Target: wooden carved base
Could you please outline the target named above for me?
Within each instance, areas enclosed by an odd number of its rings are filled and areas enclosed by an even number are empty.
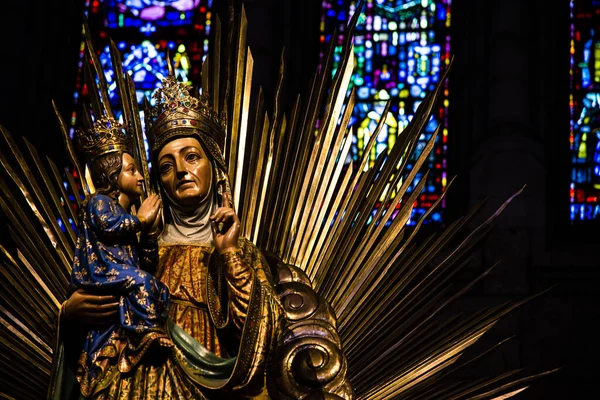
[[[277,353],[267,376],[267,386],[271,396],[280,399],[353,399],[353,393],[350,383],[346,380],[347,361],[341,347],[341,343],[337,330],[337,321],[333,310],[329,304],[313,290],[310,280],[304,272],[295,266],[284,264],[276,256],[265,254],[276,282],[275,288],[285,309],[286,318]]]

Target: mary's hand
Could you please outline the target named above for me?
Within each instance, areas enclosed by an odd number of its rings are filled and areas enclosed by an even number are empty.
[[[234,251],[238,249],[238,243],[240,227],[240,221],[233,208],[231,208],[227,195],[223,194],[223,207],[220,207],[210,218],[213,231],[213,236],[216,248],[219,254],[223,254],[230,251]]]
[[[118,322],[118,311],[119,305],[118,298],[108,295],[103,296],[91,294],[82,289],[78,289],[71,295],[63,305],[62,314],[68,320],[81,322],[92,325],[110,325]]]

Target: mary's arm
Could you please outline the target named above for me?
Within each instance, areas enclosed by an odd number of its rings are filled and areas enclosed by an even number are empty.
[[[230,321],[240,335],[246,321],[251,298],[252,295],[261,292],[268,296],[275,297],[273,286],[267,262],[259,251],[252,243],[245,239],[240,239],[239,247],[236,250],[227,252],[222,255],[226,270],[225,274],[227,285],[229,316]],[[253,285],[258,285],[262,286],[262,291],[253,291]]]
[[[225,266],[225,275],[227,286],[227,292],[229,319],[239,336],[241,336],[242,330],[247,317],[248,308],[250,301],[252,286],[254,279],[254,272],[250,267],[248,261],[244,259],[242,249],[237,249],[228,251],[222,254],[223,261]]]
[[[253,297],[264,296],[276,299],[268,271],[268,266],[260,252],[252,243],[245,239],[239,239],[240,222],[232,207],[221,207],[211,218],[215,245],[225,267],[225,277],[227,289],[228,316],[231,323],[240,337],[246,322]],[[224,204],[229,205],[228,198],[224,196]]]

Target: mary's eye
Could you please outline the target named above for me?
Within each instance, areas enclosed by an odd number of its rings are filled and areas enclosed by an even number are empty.
[[[194,153],[191,153],[186,156],[186,161],[190,162],[197,161],[200,157],[199,155]]]
[[[159,169],[161,174],[165,174],[169,172],[171,170],[172,166],[173,165],[169,163],[165,163],[161,165]]]

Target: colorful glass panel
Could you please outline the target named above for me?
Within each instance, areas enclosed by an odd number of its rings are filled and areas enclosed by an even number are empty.
[[[166,49],[169,49],[176,75],[184,82],[190,81],[191,65],[186,47],[183,43],[178,45],[174,42],[164,42],[156,44],[149,40],[145,40],[138,44],[130,44],[121,41],[117,45],[122,52],[123,58],[123,66],[131,75],[135,84],[139,104],[145,97],[153,103],[152,95],[162,80],[168,73],[166,57]],[[118,101],[116,91],[116,84],[114,80],[109,48],[107,45],[104,50],[99,56],[100,61],[104,69],[109,87],[109,94],[113,105],[117,106]]]
[[[211,22],[211,12],[212,0],[87,0],[85,8],[95,48],[98,52],[100,61],[107,76],[110,98],[115,112],[120,118],[109,48],[109,35],[121,51],[123,67],[133,77],[140,105],[145,97],[153,103],[152,94],[159,86],[163,77],[167,75],[167,67],[166,58],[168,49],[178,77],[184,82],[199,83],[202,62],[208,51]],[[86,95],[82,71],[84,48],[83,41],[80,48],[79,71],[76,84],[75,105],[71,118],[71,136],[77,124],[77,105],[80,95]],[[145,120],[141,114],[142,125]]]
[[[134,27],[140,28],[145,26],[150,28],[179,26],[191,24],[198,15],[203,15],[195,12],[201,1],[199,0],[104,0],[107,21],[106,22],[107,28]]]
[[[354,47],[356,68],[350,83],[357,87],[357,100],[351,124],[355,127],[352,149],[352,159],[357,162],[362,156],[364,148],[372,135],[388,100],[392,98],[391,109],[386,117],[386,122],[369,157],[372,165],[380,153],[391,147],[411,119],[416,109],[427,93],[433,90],[450,59],[450,12],[451,0],[434,1],[430,0],[409,1],[405,0],[367,0],[359,18],[355,32]],[[424,191],[417,199],[409,225],[415,224],[418,219],[439,197],[447,185],[448,107],[449,105],[447,85],[441,104],[428,124],[417,145],[417,149],[422,149],[438,126],[440,130],[436,145],[427,161],[424,169],[430,172]],[[337,45],[334,52],[334,67],[339,62],[344,31],[350,17],[354,14],[357,2],[345,0],[323,0],[320,41],[324,44],[333,39]],[[443,200],[441,206],[432,213],[426,222],[441,222],[445,205]],[[338,37],[330,38],[337,28]],[[419,172],[416,182],[424,174]]]
[[[571,32],[570,57],[570,147],[571,161],[570,192],[570,221],[600,220],[600,58],[600,1],[572,1],[570,2]]]

